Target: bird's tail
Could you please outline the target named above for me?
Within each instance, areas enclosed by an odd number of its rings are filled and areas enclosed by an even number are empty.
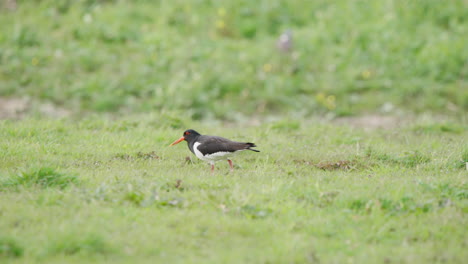
[[[253,143],[246,143],[247,146],[246,149],[249,150],[256,152],[260,152],[261,151],[254,149],[250,149],[253,147],[258,147]]]

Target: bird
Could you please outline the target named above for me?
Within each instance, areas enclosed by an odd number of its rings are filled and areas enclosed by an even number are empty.
[[[230,166],[230,170],[233,171],[233,164],[231,158],[240,151],[249,150],[256,152],[260,152],[261,151],[251,148],[257,147],[254,143],[246,142],[237,142],[218,136],[202,135],[193,129],[189,129],[184,132],[182,137],[173,142],[170,146],[175,145],[185,140],[188,144],[190,151],[195,154],[197,158],[207,162],[211,165],[211,171],[213,174],[215,162],[221,160],[227,160]]]

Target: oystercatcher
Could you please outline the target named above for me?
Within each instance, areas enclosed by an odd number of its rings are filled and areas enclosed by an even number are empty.
[[[217,136],[202,135],[193,129],[189,129],[184,132],[182,137],[172,143],[170,146],[177,144],[184,140],[187,141],[190,151],[196,155],[196,157],[207,162],[211,165],[211,171],[214,172],[214,162],[221,160],[227,160],[229,164],[232,172],[233,168],[233,164],[230,158],[238,152],[245,150],[250,150],[256,152],[261,152],[251,148],[257,146],[253,143],[236,142],[225,138]]]

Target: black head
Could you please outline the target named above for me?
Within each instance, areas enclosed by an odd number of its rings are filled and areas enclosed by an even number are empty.
[[[192,129],[187,129],[189,130],[184,131],[183,135],[184,139],[188,142],[190,142],[194,140],[200,136],[200,134],[196,131]]]
[[[171,144],[170,146],[177,144],[184,140],[190,143],[191,142],[195,141],[200,135],[199,133],[192,129],[187,129],[189,130],[184,131],[183,136]]]

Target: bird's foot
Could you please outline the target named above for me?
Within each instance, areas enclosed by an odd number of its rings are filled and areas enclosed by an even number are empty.
[[[230,166],[230,171],[233,172],[234,170],[233,164],[231,160],[229,159],[227,160]]]

